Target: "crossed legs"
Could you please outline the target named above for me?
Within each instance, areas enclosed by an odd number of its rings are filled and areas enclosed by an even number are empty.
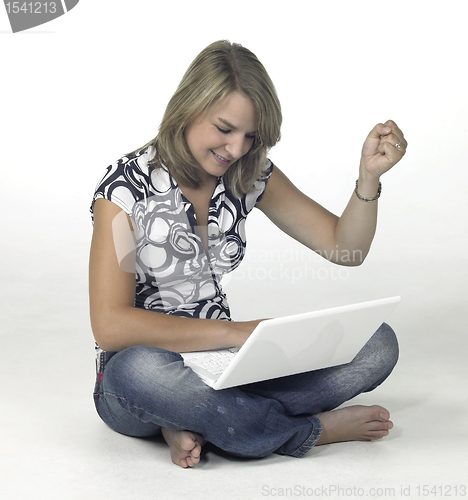
[[[240,456],[261,457],[275,452],[300,457],[314,446],[338,441],[378,439],[386,435],[393,426],[388,410],[379,406],[353,406],[335,410],[339,406],[360,393],[373,390],[388,377],[398,358],[398,345],[393,330],[384,323],[350,364],[215,392],[203,383],[190,369],[185,367],[179,354],[145,346],[129,348],[114,355],[105,368],[101,383],[96,387],[96,405],[101,418],[115,431],[134,436],[151,436],[161,431],[170,448],[173,462],[183,467],[191,467],[199,461],[202,445],[208,441],[230,453]]]

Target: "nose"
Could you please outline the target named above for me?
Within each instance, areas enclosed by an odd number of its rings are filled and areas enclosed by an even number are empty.
[[[230,139],[228,143],[226,144],[225,148],[232,157],[236,160],[243,156],[243,155],[247,153],[250,148],[250,143],[245,137],[241,136],[237,136],[237,137],[233,135]]]

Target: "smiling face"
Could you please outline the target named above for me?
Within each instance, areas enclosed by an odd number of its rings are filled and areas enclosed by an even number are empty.
[[[239,92],[233,92],[214,107],[198,117],[188,126],[185,132],[186,142],[191,153],[201,167],[199,174],[203,184],[215,177],[222,176],[232,164],[248,152],[254,143],[258,123],[257,113],[251,100]]]

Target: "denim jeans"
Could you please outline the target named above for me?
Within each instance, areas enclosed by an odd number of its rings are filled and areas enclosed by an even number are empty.
[[[385,380],[391,372],[398,359],[398,344],[393,330],[384,322],[351,363],[328,368],[217,391],[207,386],[190,368],[185,367],[180,354],[149,346],[134,346],[119,352],[103,352],[100,359],[94,395],[97,411],[104,422],[117,432],[136,437],[146,437],[158,434],[161,426],[171,429],[188,430],[202,435],[209,442],[233,455],[249,457],[263,457],[275,452],[301,458],[315,445],[321,435],[321,421],[316,417],[318,413],[331,410],[361,393],[371,391]]]

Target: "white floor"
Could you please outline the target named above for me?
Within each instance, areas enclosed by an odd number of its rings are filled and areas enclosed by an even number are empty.
[[[7,500],[118,499],[214,498],[315,497],[346,498],[420,497],[429,485],[434,496],[467,494],[466,449],[468,434],[466,419],[468,408],[466,351],[466,260],[416,256],[396,264],[390,259],[378,260],[390,234],[377,239],[368,262],[337,279],[306,276],[306,264],[297,253],[293,262],[286,263],[289,247],[281,239],[283,262],[255,258],[245,262],[243,275],[236,275],[226,287],[230,295],[234,317],[246,317],[284,314],[323,306],[400,293],[404,299],[389,321],[398,333],[402,356],[392,376],[374,392],[356,398],[355,403],[383,405],[390,410],[395,427],[390,436],[375,443],[345,443],[319,447],[300,460],[275,455],[262,460],[241,460],[207,449],[198,468],[184,471],[171,463],[166,445],[159,439],[142,441],[113,433],[96,416],[91,395],[94,379],[92,336],[88,320],[86,265],[90,230],[88,221],[54,232],[56,221],[49,221],[47,239],[34,232],[36,242],[28,256],[24,249],[30,233],[18,231],[16,249],[4,250],[1,293],[2,321],[0,364],[2,410],[0,414],[0,498]],[[254,251],[261,240],[268,242],[269,231],[260,238],[254,231],[250,242]],[[332,268],[314,260],[315,271],[330,272]],[[283,267],[283,280],[274,279],[281,266],[289,266],[290,275]],[[31,227],[44,214],[31,212]],[[79,207],[70,209],[78,215]]]

